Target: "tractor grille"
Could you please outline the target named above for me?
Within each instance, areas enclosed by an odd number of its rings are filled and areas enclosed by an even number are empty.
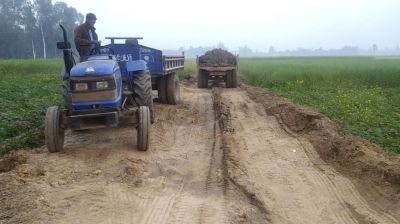
[[[96,101],[113,100],[118,97],[115,78],[113,74],[108,76],[103,76],[101,77],[97,76],[79,77],[75,77],[71,78],[71,94],[72,102],[81,102]],[[96,85],[100,83],[107,86],[99,87]],[[78,88],[78,85],[85,87]]]
[[[78,92],[74,92],[70,95],[72,95],[72,102],[82,102],[93,101],[112,100],[116,98],[117,98],[117,93],[116,89],[112,89],[114,90],[95,91],[91,92],[92,91]]]

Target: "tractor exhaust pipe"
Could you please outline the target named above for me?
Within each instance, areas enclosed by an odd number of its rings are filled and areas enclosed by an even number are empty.
[[[75,61],[73,56],[70,42],[68,42],[67,34],[66,30],[63,25],[59,24],[60,28],[61,27],[63,34],[63,42],[58,42],[57,44],[57,48],[61,50],[63,50],[63,54],[65,69],[65,71],[69,79],[71,68],[75,65]]]
[[[67,42],[68,44],[67,34],[66,30],[63,25],[59,24],[63,32],[63,37],[65,45]]]

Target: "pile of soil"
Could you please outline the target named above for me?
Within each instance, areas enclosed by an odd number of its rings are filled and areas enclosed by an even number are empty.
[[[203,65],[204,66],[223,66],[236,65],[236,57],[231,53],[225,50],[221,49],[212,49],[214,50],[207,51],[204,55],[199,57],[199,63]]]

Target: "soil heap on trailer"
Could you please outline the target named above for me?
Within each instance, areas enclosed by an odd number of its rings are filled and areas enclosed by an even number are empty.
[[[237,77],[238,61],[238,57],[225,50],[221,49],[214,49],[207,52],[203,55],[197,58],[197,66],[198,70],[197,74],[198,88],[208,88],[208,80],[223,80],[226,84],[227,88],[237,88]]]

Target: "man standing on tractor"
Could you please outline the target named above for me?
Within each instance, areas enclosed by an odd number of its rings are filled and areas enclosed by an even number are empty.
[[[88,13],[86,16],[85,23],[80,25],[79,26],[75,28],[75,33],[74,37],[75,43],[76,48],[79,53],[80,57],[80,61],[85,61],[88,57],[89,56],[92,49],[101,45],[101,41],[98,40],[98,37],[96,32],[94,31],[96,30],[94,26],[96,22],[97,19],[94,13]]]

